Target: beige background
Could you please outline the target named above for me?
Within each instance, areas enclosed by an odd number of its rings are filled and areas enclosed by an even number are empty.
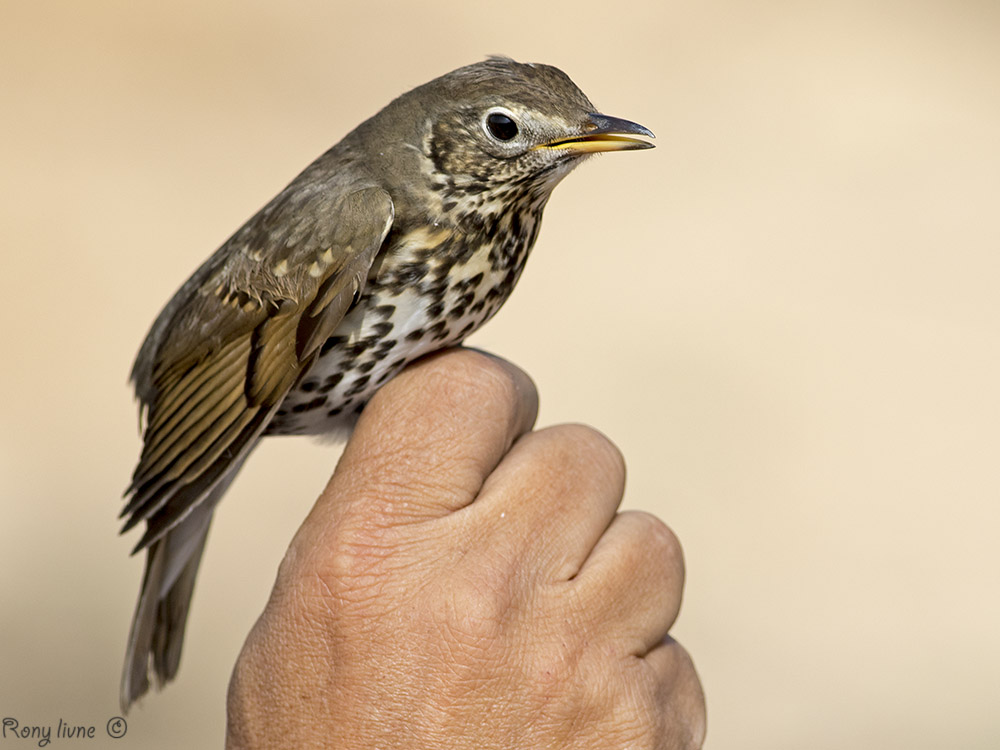
[[[1000,553],[998,547],[1000,188],[1000,5],[993,0],[776,2],[542,3],[129,2],[32,0],[0,9],[2,298],[3,364],[0,370],[0,714],[28,723],[103,723],[115,713],[120,660],[142,564],[127,553],[137,537],[117,538],[115,515],[139,445],[126,375],[141,338],[162,304],[199,262],[315,156],[401,91],[492,52],[557,64],[605,111],[647,124],[659,135],[655,151],[594,159],[557,189],[537,248],[512,302],[471,342],[511,358],[534,375],[542,395],[541,424],[584,420],[618,442],[630,463],[626,506],[654,511],[669,522],[684,542],[689,572],[685,606],[674,632],[695,655],[710,703],[708,748],[994,748],[1000,745]],[[203,565],[180,680],[129,715],[129,735],[114,747],[220,746],[226,681],[243,638],[265,600],[283,549],[334,465],[337,448],[284,438],[261,446],[222,506]]]

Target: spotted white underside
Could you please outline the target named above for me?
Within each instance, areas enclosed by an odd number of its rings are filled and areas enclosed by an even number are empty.
[[[493,316],[506,299],[506,293],[486,301],[488,293],[503,283],[508,271],[492,271],[488,257],[490,247],[483,247],[461,267],[462,274],[448,274],[455,282],[448,287],[443,298],[444,316],[430,317],[427,298],[414,286],[407,286],[397,293],[369,287],[363,297],[336,329],[334,336],[344,340],[321,354],[299,386],[288,394],[268,429],[269,434],[338,434],[351,426],[363,406],[379,388],[407,364],[423,355],[458,343]],[[483,278],[472,291],[458,282],[479,276]],[[355,345],[367,341],[374,342],[361,353],[354,353]],[[390,305],[394,311],[387,317],[381,311]],[[474,293],[470,304],[468,299],[470,290]]]

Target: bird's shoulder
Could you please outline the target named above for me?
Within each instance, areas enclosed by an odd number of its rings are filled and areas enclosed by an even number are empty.
[[[178,290],[154,323],[133,365],[132,376],[139,399],[147,403],[154,395],[159,374],[199,362],[241,336],[247,336],[271,318],[301,314],[322,296],[328,302],[353,281],[345,277],[365,274],[393,220],[393,200],[378,184],[329,153],[319,158],[235,232]]]

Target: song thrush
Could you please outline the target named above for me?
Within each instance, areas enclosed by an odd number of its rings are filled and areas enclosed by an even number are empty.
[[[145,520],[146,530],[134,551],[147,550],[146,567],[128,644],[121,689],[123,709],[148,690],[150,667],[161,684],[175,677],[194,581],[214,508],[259,438],[269,434],[313,434],[348,429],[372,393],[415,357],[460,342],[495,313],[513,289],[538,232],[543,209],[555,185],[588,154],[652,147],[634,135],[652,137],[650,130],[632,122],[602,115],[564,73],[553,67],[493,58],[451,72],[399,97],[316,160],[234,234],[184,283],[155,321],[133,365],[132,376],[144,421],[142,453],[127,493],[125,532]]]

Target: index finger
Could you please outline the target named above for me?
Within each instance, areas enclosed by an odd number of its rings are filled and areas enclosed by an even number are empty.
[[[378,391],[362,414],[328,488],[312,512],[324,515],[330,502],[339,503],[339,512],[378,517],[380,524],[397,525],[445,515],[471,503],[490,474],[518,437],[532,428],[537,412],[537,390],[525,372],[503,360],[469,349],[451,349],[416,362]]]

